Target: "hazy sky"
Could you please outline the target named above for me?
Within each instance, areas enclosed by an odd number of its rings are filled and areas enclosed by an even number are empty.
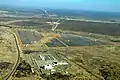
[[[0,0],[0,6],[1,4],[3,5],[7,5],[20,6],[33,7],[37,7],[37,8],[41,7],[52,8],[63,8],[72,9],[76,9],[91,10],[95,10],[110,11],[116,11],[120,12],[120,0]]]

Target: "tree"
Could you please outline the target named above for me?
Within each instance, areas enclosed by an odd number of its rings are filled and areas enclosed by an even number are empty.
[[[24,59],[19,65],[17,68],[16,78],[17,77],[26,76],[31,74],[32,70],[31,72],[31,67]]]
[[[64,75],[59,72],[57,72],[50,75],[48,75],[44,74],[40,76],[46,80],[69,80],[74,76],[70,74]]]
[[[120,68],[114,63],[109,62],[102,64],[99,70],[101,74],[101,76],[103,76],[105,80],[120,80]]]

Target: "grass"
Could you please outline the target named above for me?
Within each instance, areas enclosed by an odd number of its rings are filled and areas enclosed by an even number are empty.
[[[118,71],[118,73],[116,76],[112,75],[112,76],[117,77],[118,77],[118,80],[120,79],[119,77],[120,75],[119,73],[120,69],[120,47],[118,46],[113,45],[111,46],[90,46],[68,47],[64,47],[58,48],[60,47],[48,48],[45,44],[45,43],[50,41],[50,33],[47,33],[47,31],[43,30],[44,31],[46,31],[43,34],[45,35],[46,32],[46,34],[47,36],[43,36],[46,38],[42,39],[36,43],[32,44],[29,46],[25,48],[24,46],[23,49],[32,50],[49,50],[56,55],[53,55],[58,59],[56,60],[61,60],[59,55],[63,56],[65,56],[61,58],[65,59],[70,65],[69,68],[67,68],[68,75],[70,75],[66,77],[71,77],[68,79],[75,80],[99,80],[100,77],[104,77],[107,76],[108,78],[108,75],[103,76],[103,73],[101,73],[101,69],[102,70],[107,67],[107,68],[105,71],[107,70],[111,75],[111,72]],[[100,39],[110,40],[114,42],[120,42],[119,37],[111,37],[114,36],[119,36],[120,32],[120,24],[111,24],[95,23],[91,22],[73,21],[69,21],[63,20],[59,23],[61,23],[58,27],[59,29],[64,30],[76,31],[81,32],[79,31],[86,32],[87,32],[87,35],[83,34],[84,35],[80,34],[82,36],[83,36]],[[14,38],[10,33],[5,30],[7,29],[0,29],[0,62],[5,62],[12,63],[6,68],[8,69],[0,69],[0,74],[1,72],[0,78],[1,80],[1,76],[3,77],[11,70],[12,66],[15,61],[15,56],[16,50],[15,45]],[[46,27],[49,32],[51,28],[51,25],[47,24],[43,24],[44,22],[48,22],[52,20],[50,19],[31,18],[31,19],[26,17],[22,18],[18,17],[3,17],[4,19],[3,21],[11,20],[24,20],[28,19],[32,21],[28,22],[19,22],[11,24],[10,25],[18,26],[21,27],[21,26],[29,29],[30,28],[34,29],[35,28],[39,29],[41,28],[45,29]],[[15,80],[41,80],[41,78],[39,74],[34,74],[36,75],[31,75],[24,77],[20,77],[12,78]],[[37,59],[41,59],[35,54],[34,56],[28,54],[29,56],[25,56],[25,60],[28,61],[29,64],[36,65],[30,60],[30,56],[37,57],[35,58]],[[27,33],[27,36],[28,34],[30,40],[28,41],[34,40],[31,38],[35,38],[36,39],[32,33]],[[72,41],[77,40],[72,38],[74,38],[75,37],[71,37]],[[98,35],[96,34],[104,34],[105,36]],[[59,70],[57,71],[61,71],[60,68],[56,68]],[[92,35],[88,35],[89,33],[93,33]],[[24,39],[23,42],[25,41],[28,39]],[[77,41],[76,43],[72,42],[77,45]],[[57,21],[53,19],[52,21]],[[24,37],[25,38],[24,34],[22,34]],[[106,36],[106,35],[110,35],[111,36]],[[1,18],[0,21],[2,21],[1,19],[3,18]],[[66,42],[68,38],[67,37]],[[48,58],[48,57],[49,56],[45,57]],[[116,66],[115,67],[115,68],[112,67]],[[109,71],[110,69],[110,73]]]
[[[99,70],[102,65],[103,64],[104,64],[108,63],[117,67],[117,66],[119,67],[118,70],[119,72],[120,68],[120,63],[119,65],[120,57],[119,59],[120,55],[120,47],[118,46],[90,46],[92,47],[86,46],[88,47],[82,47],[72,48],[74,47],[70,48],[57,48],[55,49],[54,47],[53,51],[54,53],[59,54],[60,54],[66,57],[66,58],[72,66],[71,67],[74,65],[74,68],[70,69],[68,69],[68,73],[69,72],[75,75],[76,75],[76,77],[78,77],[81,75],[77,76],[77,75],[78,73],[82,73],[81,71],[79,72],[76,71],[81,69],[81,68],[83,69],[85,73],[93,75],[95,77],[99,76],[104,77],[102,76],[101,75],[101,74]],[[76,68],[78,68],[79,69],[75,69],[75,66],[76,65],[77,67]],[[120,74],[118,72],[117,78]],[[91,77],[90,77],[91,79],[93,78]]]
[[[24,22],[16,22],[9,25],[13,25],[24,26],[40,26],[45,24],[35,22],[33,21],[25,21],[27,22],[22,21]]]
[[[28,47],[29,50],[43,50],[43,49],[44,48],[44,50],[49,50],[53,52],[50,52],[56,54],[66,57],[64,59],[70,64],[69,68],[67,70],[68,74],[73,74],[71,75],[75,76],[70,79],[74,79],[72,80],[77,79],[94,80],[98,80],[102,77],[103,79],[103,77],[100,72],[99,70],[102,64],[106,64],[104,62],[106,61],[112,63],[110,64],[117,65],[115,64],[119,65],[120,58],[119,60],[120,54],[119,56],[120,49],[119,51],[120,47],[119,46],[111,45],[112,46],[107,45],[101,46],[103,45],[91,46],[87,46],[71,47],[54,47],[52,48],[48,47],[39,47],[40,45],[45,43],[50,41],[48,40],[46,40],[50,38],[52,34],[50,34],[46,32],[46,35],[45,33],[41,33],[44,34],[44,38],[44,39],[41,40],[41,41],[34,44],[32,44],[29,46]],[[94,39],[97,35],[95,35],[95,37],[87,34],[84,36],[89,37],[93,38],[93,39],[90,40],[94,40]],[[98,35],[98,40],[99,39],[103,39],[105,40],[105,36],[102,36],[103,37],[99,36]],[[28,61],[28,62],[32,64],[34,63],[32,63]],[[28,58],[25,58],[28,60],[29,56]],[[59,69],[58,67],[58,71],[60,71]],[[82,35],[83,37],[84,35],[84,34]],[[46,37],[48,38],[46,39],[45,39]]]
[[[15,41],[13,35],[11,34],[7,31],[5,30],[7,29],[1,29],[0,27],[0,66],[1,64],[0,73],[1,74],[0,78],[2,78],[8,74],[11,70],[13,66],[14,62],[15,64],[16,56],[17,56],[16,53],[17,52],[16,49]]]
[[[80,21],[69,21],[63,20],[59,26],[58,28],[64,30],[79,31],[93,33],[101,34],[113,36],[119,36],[120,32],[119,33],[120,28],[120,24],[115,24],[101,23],[88,22]]]

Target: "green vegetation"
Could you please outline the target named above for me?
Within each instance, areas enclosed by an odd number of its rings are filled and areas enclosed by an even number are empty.
[[[0,80],[2,79],[3,80],[3,78],[7,76],[10,72],[15,62],[16,58],[16,51],[17,53],[16,49],[15,40],[13,36],[13,35],[8,32],[9,30],[10,29],[4,28],[0,28]],[[7,29],[8,31],[6,31]]]
[[[25,61],[25,60],[21,60],[21,61],[18,67],[17,68],[17,69],[13,76],[13,80],[41,80],[41,79],[40,75],[36,73],[32,73],[31,66],[29,65],[30,64]]]
[[[31,74],[32,73],[31,68],[31,67],[27,62],[23,60],[22,62],[21,60],[21,62],[17,68],[17,70],[15,74],[16,77],[25,77]]]
[[[104,78],[106,80],[118,80],[120,79],[119,75],[120,77],[120,63],[119,65],[120,57],[119,59],[120,55],[120,47],[114,46],[97,46],[99,47],[95,46],[94,47],[90,46],[92,47],[87,46],[89,47],[68,48],[70,49],[66,48],[53,49],[54,53],[59,54],[60,54],[66,57],[66,58],[69,62],[70,63],[72,64],[70,65],[75,65],[79,68],[78,70],[82,69],[81,68],[85,70],[84,73],[86,73],[86,72],[92,75],[91,77],[89,78],[92,79],[94,78],[92,76],[93,76],[97,78],[97,79]],[[77,73],[76,71],[75,73],[75,70],[72,71],[68,69],[68,72],[74,74],[78,79],[80,75],[79,76],[76,76],[76,74],[81,73],[81,71]],[[84,76],[81,75],[83,78]],[[88,79],[87,77],[86,79]]]
[[[4,79],[8,73],[9,73],[11,68],[12,68],[13,64],[8,62],[0,62],[0,80]]]
[[[46,80],[69,80],[74,77],[76,77],[74,75],[70,74],[62,74],[58,72],[55,73],[50,75],[43,74],[41,75],[43,79],[44,78]]]
[[[120,37],[114,37],[109,39],[112,41],[113,42],[120,42]]]
[[[11,34],[7,31],[14,31],[14,30],[18,31],[18,33],[23,44],[31,44],[28,46],[20,46],[21,49],[27,51],[23,51],[22,58],[25,58],[20,63],[14,75],[12,76],[13,80],[43,80],[41,79],[50,80],[120,80],[120,48],[119,44],[120,40],[120,24],[116,23],[99,23],[80,21],[66,20],[62,20],[61,19],[60,24],[55,32],[51,32],[52,25],[46,22],[56,21],[58,19],[56,18],[44,18],[41,16],[37,17],[34,14],[32,15],[24,13],[16,13],[13,12],[8,14],[15,16],[13,17],[8,15],[8,17],[0,17],[0,27],[5,26],[0,29],[0,79],[1,79],[7,75],[11,70],[16,59],[16,53],[17,53],[15,44],[15,40],[12,34]],[[54,59],[54,62],[61,61],[65,60],[69,65],[70,66],[57,66],[55,67],[56,71],[53,70],[54,73],[50,73],[50,71],[47,72],[49,73],[44,74],[42,73],[42,69],[39,68],[40,65],[48,64],[49,63],[53,63]],[[45,60],[43,62],[42,59],[44,56]],[[65,44],[70,45],[66,47],[65,48]],[[86,46],[79,46],[80,45],[88,45]],[[99,44],[105,44],[105,46],[101,45]],[[88,46],[90,45],[95,45],[97,46]],[[113,44],[117,44],[119,45],[112,45],[113,42]],[[35,52],[32,55],[31,52]],[[77,46],[78,47],[71,47],[73,46]],[[41,34],[37,33],[40,32]],[[42,58],[39,57],[42,56]],[[76,36],[73,35],[75,34]],[[55,47],[50,47],[53,46]]]
[[[92,33],[96,33],[101,34],[115,36],[119,36],[120,32],[119,29],[120,31],[120,24],[114,24],[110,23],[112,24],[108,23],[96,23],[92,22],[78,21],[71,21],[73,20],[69,21],[63,20],[62,21],[58,28],[64,30],[79,31]]]
[[[9,24],[9,25],[13,25],[22,26],[41,26],[45,24],[46,23],[39,23],[32,21],[24,21],[22,22],[17,22]]]
[[[99,67],[100,75],[104,77],[105,80],[119,80],[120,78],[120,65],[116,64],[117,63],[113,63],[106,61],[103,62],[105,63],[100,64],[100,69]]]

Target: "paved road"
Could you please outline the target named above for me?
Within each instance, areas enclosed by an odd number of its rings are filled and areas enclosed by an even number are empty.
[[[14,36],[16,45],[17,51],[18,55],[17,53],[17,58],[16,63],[15,63],[13,68],[10,73],[6,76],[4,80],[9,80],[16,70],[19,64],[20,60],[20,51],[18,41],[17,37],[14,33],[10,32],[13,36]]]

